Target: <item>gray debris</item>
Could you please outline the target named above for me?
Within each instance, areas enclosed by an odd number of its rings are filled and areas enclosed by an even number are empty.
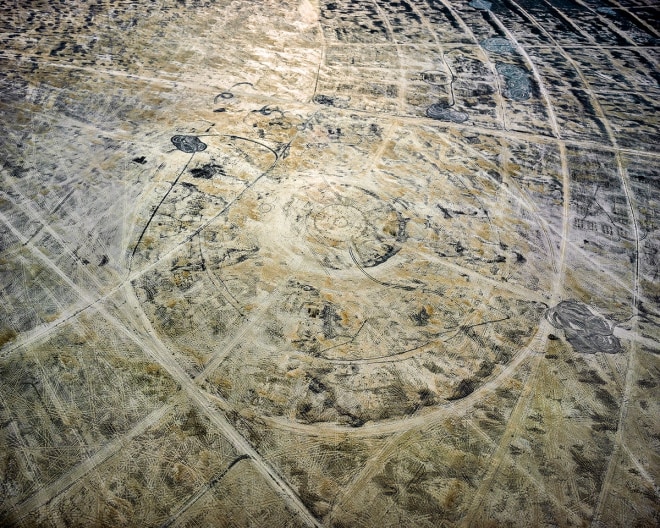
[[[527,71],[515,65],[503,63],[497,63],[496,68],[498,72],[505,80],[505,88],[502,94],[508,98],[517,101],[522,101],[530,98],[532,89],[530,78]]]
[[[568,341],[576,351],[588,354],[600,352],[613,354],[623,352],[619,339],[613,335],[613,325],[604,317],[596,312],[589,306],[581,302],[573,300],[561,302],[546,312],[546,318],[555,328],[563,330]]]

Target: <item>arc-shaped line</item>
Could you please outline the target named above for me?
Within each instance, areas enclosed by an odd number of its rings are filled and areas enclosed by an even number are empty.
[[[377,0],[371,0],[374,7],[378,12],[385,25],[395,47],[397,51],[397,56],[399,64],[397,69],[399,74],[399,91],[397,104],[399,108],[399,113],[403,113],[405,106],[405,96],[407,83],[406,80],[403,55],[402,53],[400,44],[396,38],[396,35],[389,19]]]
[[[490,70],[492,76],[498,88],[498,95],[500,99],[498,107],[501,115],[500,116],[504,130],[507,130],[506,113],[505,106],[499,81],[499,74],[498,74],[495,66],[488,55],[481,47],[479,42],[474,33],[463,19],[455,10],[448,0],[439,0],[445,8],[458,22],[461,26],[463,30],[474,43],[476,45],[477,53],[483,58],[484,58]]]
[[[174,188],[192,160],[195,153],[192,153],[189,159],[173,181],[170,183],[170,187],[153,210],[149,218],[141,232],[130,256],[128,270],[131,271],[132,261],[145,234],[159,209]]]
[[[14,352],[21,347],[38,341],[47,337],[52,331],[95,306],[111,297],[123,289],[126,284],[130,284],[154,268],[165,259],[169,257],[183,245],[189,242],[203,230],[224,214],[251,188],[271,171],[276,165],[279,160],[275,160],[265,171],[254,180],[220,211],[204,222],[191,233],[183,236],[181,240],[159,257],[137,271],[129,272],[128,276],[120,283],[113,287],[104,294],[92,299],[87,296],[81,299],[81,303],[71,311],[44,327],[39,327],[31,334],[10,345],[5,351],[5,355]],[[5,223],[14,231],[15,230],[20,240],[24,241],[25,237],[19,232],[5,219]],[[298,135],[298,130],[285,145],[284,148],[288,148]],[[319,112],[315,112],[305,121],[306,125],[317,116]],[[6,218],[0,212],[0,219]]]
[[[373,423],[367,423],[358,428],[350,426],[331,423],[306,424],[292,421],[284,418],[261,415],[260,419],[268,425],[278,429],[286,430],[314,437],[335,438],[339,435],[347,435],[353,438],[368,438],[397,433],[417,427],[428,426],[444,419],[449,415],[462,415],[467,412],[483,399],[487,395],[501,385],[504,379],[512,375],[525,362],[533,359],[537,356],[536,352],[543,349],[547,342],[547,335],[551,330],[549,323],[543,321],[536,333],[525,347],[499,372],[476,389],[470,394],[461,399],[446,401],[432,408],[428,408],[416,415],[395,420],[386,420]],[[206,392],[206,397],[222,406],[226,405],[226,401]]]
[[[166,521],[162,524],[160,528],[167,528],[171,526],[203,496],[210,490],[214,488],[231,470],[235,466],[243,460],[251,460],[250,456],[246,454],[242,454],[237,457],[218,475],[203,486],[194,494]]]
[[[568,242],[570,207],[570,176],[569,172],[566,145],[561,136],[560,130],[549,94],[538,69],[527,52],[515,37],[493,13],[489,12],[491,19],[515,46],[532,71],[546,104],[552,129],[557,141],[560,155],[562,180],[563,207],[562,222],[562,232],[559,255],[552,296],[553,302],[557,302],[561,296],[562,282],[565,271],[567,246]]]
[[[538,22],[513,0],[506,0],[512,4],[532,23],[547,35],[577,72],[594,102],[594,106],[606,129],[608,138],[614,149],[619,176],[629,208],[633,229],[635,244],[635,252],[633,272],[633,288],[632,311],[633,318],[638,314],[639,284],[639,229],[631,194],[627,175],[624,168],[621,154],[614,134],[611,125],[584,75],[579,67],[566,51],[547,32]],[[609,459],[605,476],[603,480],[591,525],[597,526],[600,522],[610,481],[613,477],[616,464],[617,455],[623,444],[623,427],[630,398],[637,341],[632,341],[631,346],[631,352],[628,357],[628,363],[623,395],[618,421],[614,447]],[[636,317],[633,324],[637,325]]]

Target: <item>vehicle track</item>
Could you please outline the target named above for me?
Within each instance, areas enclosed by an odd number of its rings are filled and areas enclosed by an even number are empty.
[[[45,505],[63,493],[103,463],[119,453],[135,438],[166,417],[173,409],[173,404],[166,404],[153,411],[126,432],[106,444],[82,462],[70,469],[54,482],[45,486],[39,486],[37,492],[25,500],[9,502],[9,506],[12,510],[12,522],[19,521],[30,513]]]

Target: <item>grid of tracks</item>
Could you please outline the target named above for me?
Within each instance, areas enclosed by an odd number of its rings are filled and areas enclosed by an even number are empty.
[[[107,1],[81,6],[34,2],[23,8],[3,2],[0,116],[3,120],[0,222],[2,320],[0,324],[2,520],[12,526],[648,526],[658,522],[658,407],[660,183],[657,167],[658,11],[651,2],[479,0],[163,2]]]

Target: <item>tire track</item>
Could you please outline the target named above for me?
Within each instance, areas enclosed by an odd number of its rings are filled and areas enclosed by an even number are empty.
[[[449,416],[461,416],[468,411],[484,397],[497,389],[507,377],[511,376],[524,362],[541,356],[536,352],[543,349],[547,340],[547,335],[551,328],[548,322],[543,321],[536,334],[527,346],[521,350],[507,366],[495,376],[480,386],[467,396],[458,400],[448,401],[422,413],[410,417],[365,424],[358,428],[330,423],[319,423],[311,425],[290,421],[282,417],[260,416],[264,423],[272,427],[315,437],[326,438],[335,438],[339,434],[348,434],[353,438],[366,438],[405,432],[412,428],[435,424]]]
[[[404,60],[399,41],[396,38],[396,34],[387,15],[380,6],[377,0],[372,0],[372,4],[378,12],[386,27],[392,42],[395,46],[397,51],[399,80],[398,109],[400,114],[405,113],[405,97],[407,90],[407,82],[405,73]]]
[[[12,517],[12,521],[18,521],[49,502],[70,488],[77,482],[100,465],[121,451],[134,439],[161,420],[171,412],[173,408],[172,404],[167,404],[153,411],[120,437],[112,440],[82,462],[65,473],[53,483],[40,487],[36,493],[22,502],[15,501],[9,505],[15,513]]]
[[[129,304],[149,338],[149,343],[141,343],[147,352],[168,372],[198,409],[205,414],[239,453],[249,456],[261,475],[270,483],[274,490],[305,525],[320,528],[319,522],[309,511],[292,488],[277,472],[229,422],[225,416],[212,406],[206,395],[175,360],[172,355],[156,333],[146,315],[143,311],[132,287],[128,284],[124,289],[124,293]],[[140,342],[132,333],[123,327],[129,338]]]
[[[527,479],[542,495],[544,499],[548,499],[553,504],[557,511],[565,512],[569,516],[571,521],[574,526],[578,526],[581,521],[577,514],[571,510],[567,509],[564,502],[554,494],[549,492],[543,482],[534,476],[515,459],[510,455],[505,453],[503,456],[503,463],[508,463]],[[467,424],[488,444],[493,448],[493,452],[497,447],[497,443],[493,441],[491,437],[476,424],[472,418],[466,417]],[[575,486],[574,478],[572,485]]]
[[[123,287],[123,293],[139,317],[148,334],[151,342],[147,343],[137,337],[120,322],[102,307],[98,308],[100,314],[119,331],[150,355],[184,388],[191,399],[223,433],[228,440],[241,452],[248,454],[254,461],[261,474],[272,484],[275,490],[307,526],[320,526],[316,520],[285,481],[260,456],[252,447],[229,423],[226,419],[211,408],[206,398],[202,395],[198,386],[194,383],[173,358],[153,329],[141,308],[130,283],[126,282]],[[93,300],[41,252],[30,244],[33,254],[55,273],[90,306],[96,304],[99,300]],[[6,221],[6,217],[0,212],[0,218],[20,241],[26,242],[26,238]]]
[[[504,99],[501,92],[501,88],[499,82],[499,76],[495,66],[486,52],[481,47],[478,40],[473,32],[461,16],[457,14],[448,0],[439,0],[442,4],[458,22],[463,30],[474,43],[477,51],[477,55],[484,59],[498,88],[498,103],[497,107],[499,112],[499,118],[504,131],[507,131],[506,113]],[[468,128],[472,130],[476,127],[470,126]],[[456,126],[456,123],[452,123],[452,126]]]
[[[458,526],[469,527],[478,523],[478,516],[482,511],[482,504],[492,488],[493,482],[507,456],[506,451],[510,444],[510,439],[517,437],[516,433],[520,426],[531,401],[539,374],[539,367],[542,357],[539,353],[530,359],[530,374],[524,385],[520,395],[508,420],[505,429],[497,446],[490,458],[490,466],[475,493],[466,514]]]
[[[635,247],[633,270],[633,296],[631,310],[634,319],[632,333],[637,334],[637,321],[639,297],[639,247],[640,243],[638,223],[631,194],[629,181],[612,127],[590,85],[579,66],[539,23],[513,0],[508,0],[514,5],[527,17],[529,21],[545,33],[553,42],[564,57],[573,67],[583,83],[593,102],[594,108],[606,130],[608,138],[614,150],[618,173],[627,202],[633,227]],[[615,472],[618,455],[624,444],[624,435],[623,430],[631,393],[634,374],[637,340],[631,342],[628,358],[623,394],[613,449],[609,459],[606,472],[601,486],[592,521],[592,526],[596,527],[601,525],[602,514]]]

